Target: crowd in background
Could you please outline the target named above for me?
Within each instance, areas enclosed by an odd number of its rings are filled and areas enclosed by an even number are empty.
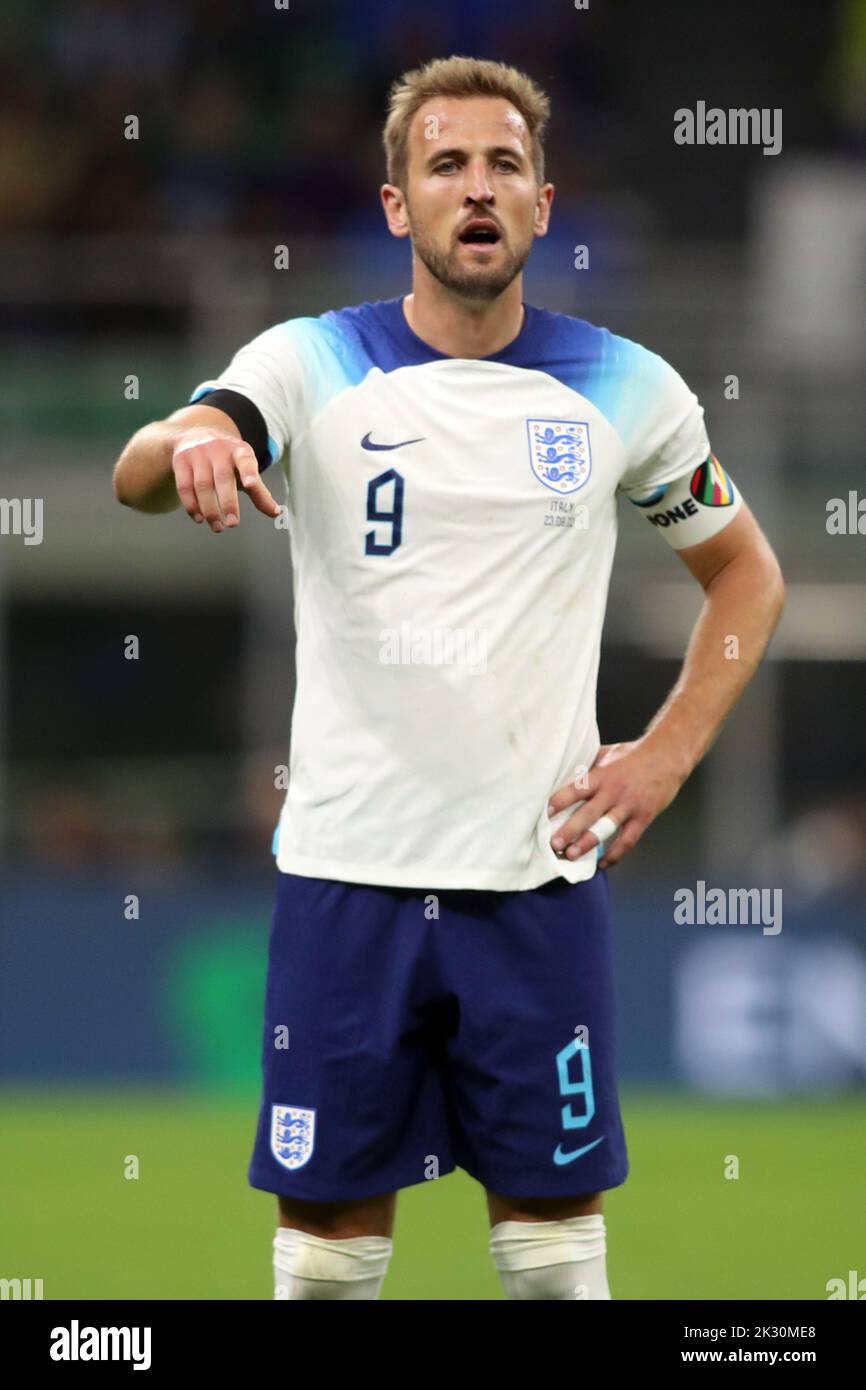
[[[696,100],[785,108],[785,138],[801,147],[863,149],[866,126],[866,8],[855,1],[794,7],[780,0],[709,7],[701,16],[701,86],[711,86],[715,62],[720,79],[715,90],[693,90],[694,11],[684,0],[649,6],[639,0],[610,0],[580,11],[565,0],[439,0],[432,6],[393,0],[293,0],[281,10],[270,0],[147,0],[68,0],[63,5],[5,0],[0,17],[0,233],[218,232],[256,234],[289,224],[296,234],[351,234],[381,223],[376,190],[385,177],[380,136],[389,85],[396,76],[430,57],[459,52],[517,62],[551,94],[554,113],[548,148],[560,203],[614,205],[623,223],[687,234],[735,235],[743,226],[747,163],[726,151],[725,189],[709,225],[698,196],[684,197],[681,152],[672,140],[673,110]],[[138,117],[139,139],[124,139],[125,119]],[[705,163],[688,178],[718,178]]]

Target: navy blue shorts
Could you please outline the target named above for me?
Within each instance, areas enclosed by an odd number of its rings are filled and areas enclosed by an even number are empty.
[[[279,872],[269,949],[263,1052],[263,1095],[248,1182],[256,1188],[309,1200],[343,1200],[388,1193],[462,1168],[488,1189],[508,1197],[568,1196],[608,1189],[626,1181],[628,1162],[615,1076],[613,958],[607,874],[599,869],[593,879],[572,885],[559,876],[533,891],[421,890],[356,884]]]

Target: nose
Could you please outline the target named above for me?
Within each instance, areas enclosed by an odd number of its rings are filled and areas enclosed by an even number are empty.
[[[488,202],[493,200],[493,191],[490,183],[486,161],[480,155],[478,158],[469,162],[467,166],[467,177],[466,196],[468,200],[478,202],[483,201]]]

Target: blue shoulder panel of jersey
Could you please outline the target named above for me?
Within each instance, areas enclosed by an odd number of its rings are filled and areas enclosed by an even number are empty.
[[[300,317],[288,320],[279,325],[296,351],[304,375],[306,396],[311,415],[315,415],[335,396],[345,389],[359,384],[375,364],[356,335],[347,332],[340,320],[345,311],[329,311],[318,317]]]
[[[386,373],[405,366],[414,365],[444,357],[426,345],[412,333],[402,312],[402,297],[387,301],[375,301],[328,311],[317,317],[304,317],[291,319],[280,325],[296,350],[304,372],[307,397],[312,415],[317,414],[335,396],[345,389],[360,384],[374,367]]]
[[[523,329],[504,349],[481,360],[544,372],[589,399],[607,417],[628,445],[669,367],[659,356],[635,342],[573,316],[527,305]],[[413,333],[403,313],[403,296],[329,311],[318,317],[289,319],[282,326],[295,344],[307,378],[308,395],[314,415],[343,389],[360,384],[373,367],[383,372],[448,359]]]
[[[517,365],[546,373],[591,401],[615,428],[626,446],[630,447],[645,422],[646,413],[672,370],[661,357],[634,341],[570,315],[534,308],[532,334],[525,351],[520,351],[515,359]],[[524,335],[520,335],[510,347],[519,346]]]

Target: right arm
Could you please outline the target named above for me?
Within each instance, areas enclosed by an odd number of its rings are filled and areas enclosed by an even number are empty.
[[[225,411],[202,403],[181,408],[164,420],[143,426],[128,442],[114,467],[113,484],[115,497],[123,505],[151,514],[167,513],[182,505],[196,522],[207,521],[215,532],[239,522],[237,478],[258,510],[276,518],[282,510],[261,479],[254,450],[244,441],[233,419]]]

